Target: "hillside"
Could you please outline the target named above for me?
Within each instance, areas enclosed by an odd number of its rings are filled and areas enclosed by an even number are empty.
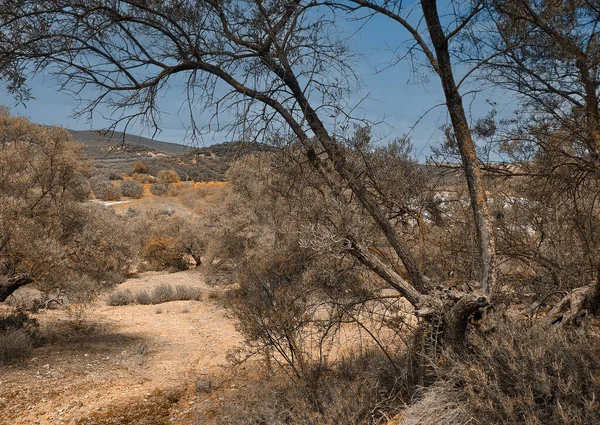
[[[83,145],[83,152],[86,157],[94,160],[96,166],[101,174],[110,175],[118,175],[130,173],[135,162],[143,162],[148,166],[150,174],[155,175],[160,169],[172,169],[178,172],[182,180],[206,181],[225,181],[225,173],[234,159],[246,155],[262,151],[271,151],[275,148],[259,143],[227,142],[204,147],[195,147],[160,141],[125,133],[103,134],[97,131],[81,131],[69,130],[75,140]]]
[[[118,176],[131,173],[134,163],[141,162],[147,165],[151,175],[155,175],[162,169],[176,170],[182,180],[207,181],[224,181],[226,172],[230,165],[226,159],[216,156],[194,155],[193,148],[179,144],[164,142],[130,134],[109,134],[105,135],[96,131],[78,131],[70,130],[75,140],[83,145],[83,153],[85,157],[93,159],[98,173],[107,176]]]
[[[191,148],[180,144],[159,141],[132,134],[112,133],[104,134],[98,131],[85,131],[69,130],[75,140],[84,145],[84,154],[90,157],[98,159],[104,156],[115,157],[119,157],[144,151],[149,152],[162,153],[170,155],[181,155],[190,152]]]

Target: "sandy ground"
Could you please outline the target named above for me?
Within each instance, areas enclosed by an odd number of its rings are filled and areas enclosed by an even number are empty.
[[[42,342],[24,362],[0,369],[0,425],[61,424],[196,424],[194,412],[204,403],[213,403],[215,394],[205,390],[216,382],[223,373],[227,353],[241,341],[232,321],[218,300],[209,295],[211,290],[203,284],[201,275],[193,271],[172,274],[145,273],[118,286],[115,290],[130,289],[133,293],[163,283],[199,286],[206,292],[202,301],[178,301],[155,305],[106,306],[106,295],[87,307],[83,316],[63,310],[47,311],[37,314]]]

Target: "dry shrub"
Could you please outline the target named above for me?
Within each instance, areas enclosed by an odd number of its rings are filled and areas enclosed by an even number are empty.
[[[157,175],[157,179],[159,183],[168,187],[172,184],[178,183],[180,182],[180,178],[177,172],[173,170],[160,170]]]
[[[153,304],[158,304],[176,300],[176,294],[172,286],[167,284],[160,284],[155,287],[152,292],[152,296]]]
[[[254,377],[269,373],[265,370],[255,370],[244,372],[255,376],[249,379],[240,371],[236,371],[235,378],[236,382],[244,382],[244,392],[243,397],[236,392],[225,395],[225,399],[218,408],[207,410],[218,419],[216,423],[222,425],[260,424],[279,425],[308,425],[327,424],[336,425],[383,424],[398,411],[397,407],[410,398],[399,390],[403,387],[390,368],[381,366],[385,361],[379,353],[370,352],[355,356],[346,366],[352,368],[351,373],[345,373],[334,367],[327,375],[312,385],[292,380],[280,370],[271,371],[268,379],[258,379]],[[202,416],[200,423],[209,423]],[[204,385],[199,389],[204,391]]]
[[[120,291],[110,294],[107,300],[107,304],[110,306],[121,306],[133,304],[135,302],[135,298],[130,290],[123,290],[125,291]]]
[[[76,419],[72,422],[76,425],[140,425],[144,424],[161,425],[168,425],[172,423],[169,419],[171,410],[173,406],[178,398],[173,396],[178,394],[177,390],[166,389],[166,391],[161,389],[157,389],[143,398],[133,397],[119,403],[112,403],[104,409],[94,412],[91,416],[81,417]]]
[[[143,184],[154,183],[155,179],[151,176],[147,174],[143,173],[135,173],[132,175],[132,179],[137,182],[141,184]]]
[[[136,174],[148,174],[149,170],[148,166],[145,164],[141,162],[135,162],[133,165],[133,173]]]
[[[177,285],[175,288],[175,296],[177,300],[201,300],[202,296],[202,290],[199,288],[190,286],[182,285]]]
[[[178,186],[174,185],[170,185],[168,191],[168,195],[172,197],[176,197],[180,195],[181,194],[181,190]]]
[[[453,425],[464,425],[476,423],[461,404],[464,404],[464,395],[450,383],[445,380],[435,385],[426,389],[422,397],[415,403],[411,405],[401,413],[392,421],[387,425],[438,425],[442,424]]]
[[[35,330],[38,326],[38,322],[22,311],[15,311],[0,318],[0,365],[14,362],[26,357],[31,351],[35,334]]]
[[[168,188],[163,184],[157,183],[155,183],[151,185],[150,190],[151,193],[156,196],[162,196],[167,194],[168,192]]]
[[[501,326],[499,330],[490,336],[477,341],[477,352],[465,358],[456,359],[451,379],[461,388],[465,395],[466,408],[480,423],[499,424],[529,424],[533,425],[584,424],[600,423],[600,359],[597,348],[600,342],[597,329],[550,329],[518,323],[509,323]]]
[[[123,176],[120,174],[116,172],[110,172],[108,176],[108,179],[111,181],[119,181],[123,180]]]
[[[142,252],[143,258],[147,260],[150,266],[160,269],[174,268],[179,270],[183,270],[187,269],[187,264],[183,261],[181,248],[175,239],[171,237],[152,237],[146,244]]]
[[[28,356],[32,348],[32,343],[30,335],[26,332],[22,330],[8,330],[10,331],[0,332],[0,365],[14,362],[22,359]]]
[[[143,187],[137,182],[133,180],[126,180],[121,183],[120,188],[121,194],[126,197],[130,197],[136,199],[140,199],[143,195]]]
[[[144,305],[148,305],[153,304],[153,300],[151,295],[145,290],[141,290],[143,291],[139,291],[136,295],[136,302],[139,304]]]
[[[96,197],[101,200],[106,201],[115,201],[120,199],[119,189],[115,186],[108,180],[98,180],[91,183],[93,192]]]

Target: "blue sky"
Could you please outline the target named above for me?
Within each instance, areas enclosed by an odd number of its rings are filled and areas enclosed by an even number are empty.
[[[368,96],[357,112],[372,120],[385,122],[374,130],[376,137],[390,140],[411,131],[411,138],[417,155],[422,158],[430,154],[430,148],[439,142],[441,135],[438,128],[446,122],[446,110],[442,107],[438,107],[426,115],[413,130],[412,128],[427,110],[444,101],[439,80],[425,68],[421,72],[430,77],[426,84],[411,74],[410,67],[405,61],[387,69],[386,65],[393,57],[393,51],[406,39],[407,33],[397,24],[384,17],[377,17],[366,24],[364,28],[353,36],[351,43],[353,49],[361,52],[364,59],[356,65],[355,69],[362,81],[362,92],[356,94],[356,99]],[[38,76],[29,82],[34,98],[25,107],[14,104],[14,100],[6,92],[4,87],[0,88],[0,95],[4,95],[4,104],[10,107],[12,112],[29,118],[36,123],[61,126],[80,130],[106,128],[109,122],[99,112],[90,122],[84,118],[74,119],[72,115],[77,104],[68,94],[58,92],[54,81],[50,77]],[[187,144],[186,136],[189,123],[186,112],[178,112],[185,97],[182,86],[175,82],[159,102],[159,106],[164,112],[161,117],[161,132],[153,136],[159,140]],[[206,145],[227,140],[227,134],[212,133],[205,136],[201,143]],[[488,109],[484,96],[480,95],[475,101],[473,109],[482,117]],[[140,122],[128,129],[129,133],[151,137],[152,133],[142,127]],[[357,24],[347,24],[347,31],[352,33]],[[465,106],[470,106],[469,99],[465,99]]]

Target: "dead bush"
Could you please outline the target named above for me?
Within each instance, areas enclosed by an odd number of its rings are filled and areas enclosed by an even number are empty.
[[[110,306],[123,306],[132,304],[135,302],[135,298],[130,290],[123,290],[125,291],[120,291],[112,293],[108,296],[107,303]]]

